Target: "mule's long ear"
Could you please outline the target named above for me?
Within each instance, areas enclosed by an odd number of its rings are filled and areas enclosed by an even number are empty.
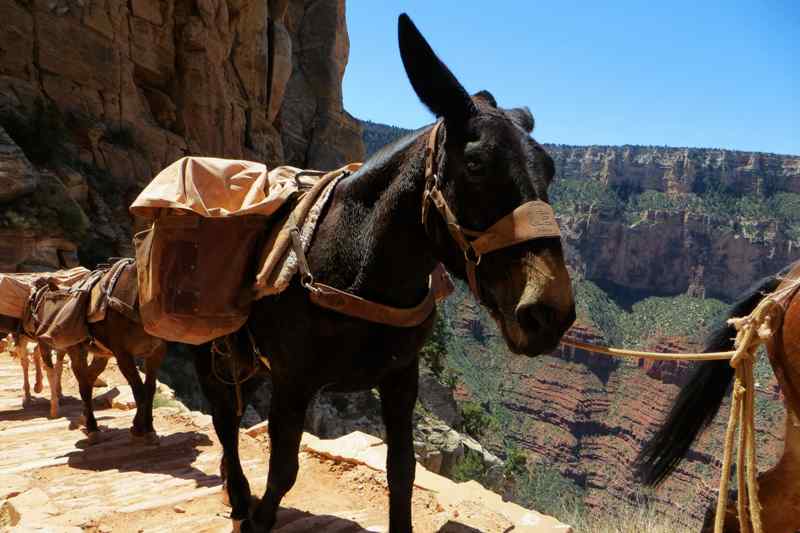
[[[409,17],[405,13],[400,15],[398,22],[398,37],[401,56],[409,81],[420,99],[435,115],[453,123],[463,124],[472,116],[477,113],[477,109],[466,91],[447,67],[436,55]]]
[[[535,124],[534,118],[529,108],[526,105],[525,107],[509,109],[505,110],[506,115],[515,123],[529,133],[533,131]]]

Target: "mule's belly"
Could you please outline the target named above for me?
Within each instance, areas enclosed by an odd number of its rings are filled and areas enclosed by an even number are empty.
[[[433,316],[421,326],[410,328],[395,328],[351,318],[317,307],[310,303],[304,291],[289,289],[281,298],[260,300],[253,310],[249,326],[270,360],[275,375],[302,382],[313,388],[349,392],[374,388],[390,375],[416,363],[417,355],[432,328]]]

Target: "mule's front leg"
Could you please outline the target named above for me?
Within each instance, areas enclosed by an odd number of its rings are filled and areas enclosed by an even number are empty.
[[[411,501],[415,471],[415,462],[413,444],[413,412],[417,397],[418,381],[418,364],[416,360],[412,365],[400,372],[392,375],[382,382],[379,387],[383,417],[386,428],[388,450],[387,455],[387,475],[390,497],[390,533],[408,533],[412,531]]]
[[[35,368],[35,379],[34,390],[37,394],[42,392],[43,388],[42,354],[42,344],[38,343],[32,355],[33,357]],[[46,345],[43,350],[50,350]]]
[[[241,533],[270,531],[275,523],[280,501],[296,482],[299,466],[298,455],[306,411],[310,398],[305,392],[290,385],[274,383],[274,392],[271,402],[269,419],[270,451],[269,468],[266,492],[254,512],[251,520],[242,523]]]
[[[223,448],[223,457],[220,467],[224,490],[231,508],[231,519],[236,520],[244,520],[248,518],[251,501],[251,493],[249,484],[241,466],[238,447],[239,443],[238,435],[241,418],[237,412],[235,389],[224,384],[215,377],[211,367],[211,355],[205,354],[195,354],[195,367],[205,396],[212,409],[212,419],[216,434]],[[243,404],[245,409],[252,393],[260,382],[256,379],[251,379],[241,385]]]

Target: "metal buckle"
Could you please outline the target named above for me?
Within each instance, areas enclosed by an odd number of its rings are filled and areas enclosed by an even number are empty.
[[[307,273],[309,274],[301,274],[300,282],[303,287],[309,291],[315,293],[319,292],[319,289],[315,285],[315,280],[313,274]]]
[[[470,246],[464,249],[464,253],[465,261],[469,262],[475,266],[479,265],[482,259],[482,255],[477,254],[473,248]],[[470,255],[470,251],[474,256],[474,260]]]

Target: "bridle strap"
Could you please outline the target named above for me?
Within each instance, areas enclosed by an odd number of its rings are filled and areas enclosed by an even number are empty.
[[[431,203],[442,217],[451,236],[464,255],[466,270],[469,286],[476,298],[480,299],[480,293],[476,268],[481,256],[476,255],[467,236],[478,237],[480,233],[465,229],[459,224],[457,219],[447,203],[439,187],[437,152],[438,137],[443,121],[439,120],[434,125],[429,135],[426,143],[425,188],[423,193],[422,210],[422,224],[429,235],[428,216]]]
[[[526,202],[503,217],[485,231],[476,231],[462,227],[447,203],[440,189],[438,170],[437,147],[439,134],[443,121],[439,120],[432,128],[426,143],[425,185],[422,204],[422,225],[430,236],[428,213],[432,204],[442,217],[453,240],[464,254],[466,274],[471,291],[480,300],[480,288],[477,276],[477,268],[484,254],[539,238],[560,238],[560,231],[552,207],[545,202],[538,200]]]

